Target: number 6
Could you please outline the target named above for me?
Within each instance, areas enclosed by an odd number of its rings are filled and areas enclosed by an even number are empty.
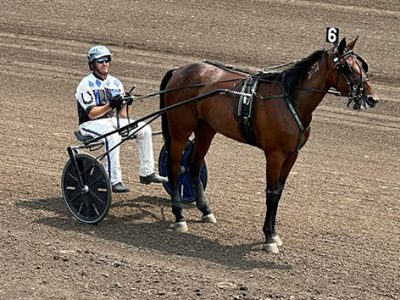
[[[326,41],[335,44],[337,44],[339,39],[339,28],[331,27],[327,27],[326,34]]]

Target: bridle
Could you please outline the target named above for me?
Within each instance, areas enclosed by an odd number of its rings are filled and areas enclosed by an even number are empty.
[[[335,49],[333,53],[334,57],[333,62],[334,62],[334,66],[337,71],[337,77],[339,74],[343,75],[349,90],[349,93],[345,96],[347,96],[349,100],[348,105],[352,102],[359,103],[362,99],[364,92],[364,85],[368,80],[367,74],[368,70],[368,64],[361,57],[357,55],[351,50],[349,50],[340,56],[337,53],[337,49]],[[359,77],[355,76],[353,67],[348,60],[349,57],[353,58],[353,61],[358,65],[359,69],[364,71]]]

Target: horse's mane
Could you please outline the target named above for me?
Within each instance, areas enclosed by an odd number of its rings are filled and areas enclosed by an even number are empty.
[[[263,81],[280,83],[284,77],[286,80],[286,86],[290,94],[291,94],[299,82],[309,70],[316,60],[320,59],[326,52],[326,50],[317,50],[307,57],[294,64],[293,66],[281,72],[274,72],[270,73],[260,72],[256,74],[259,79]]]

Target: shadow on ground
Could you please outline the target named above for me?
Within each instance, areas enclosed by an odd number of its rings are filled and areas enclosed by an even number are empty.
[[[106,240],[121,242],[134,247],[146,249],[152,249],[166,255],[171,254],[202,259],[236,269],[251,269],[255,268],[278,269],[288,269],[292,267],[285,262],[279,263],[268,261],[268,256],[263,256],[263,260],[249,258],[250,253],[255,251],[260,252],[262,243],[258,243],[235,245],[223,245],[217,242],[189,233],[183,234],[177,233],[170,228],[170,222],[166,221],[162,211],[170,209],[169,202],[166,198],[141,196],[132,200],[120,201],[113,204],[108,215],[102,222],[96,225],[90,225],[81,223],[74,219],[66,207],[63,198],[59,197],[35,200],[21,200],[17,202],[18,206],[26,209],[37,210],[46,210],[52,212],[57,216],[40,218],[36,222],[62,230],[90,234]],[[119,217],[114,215],[110,212],[121,207],[132,209],[133,215]],[[156,205],[161,209],[161,214],[153,212]],[[150,216],[155,222],[140,222],[145,218],[149,219]]]

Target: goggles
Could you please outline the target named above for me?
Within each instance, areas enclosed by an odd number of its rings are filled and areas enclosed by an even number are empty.
[[[99,64],[101,64],[105,62],[105,63],[109,63],[111,61],[111,57],[110,56],[107,56],[103,57],[95,59],[95,62]]]

